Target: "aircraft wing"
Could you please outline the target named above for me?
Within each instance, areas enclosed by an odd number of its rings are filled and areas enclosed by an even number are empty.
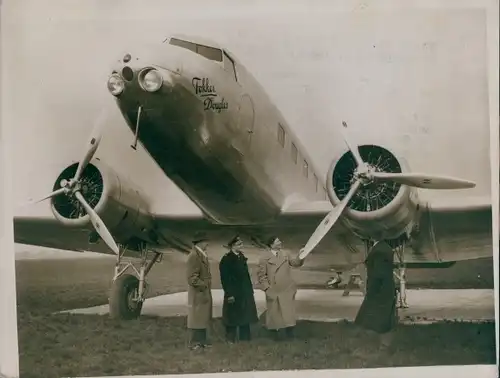
[[[273,223],[249,226],[223,226],[211,223],[200,215],[187,216],[156,214],[152,216],[160,237],[158,246],[150,246],[161,252],[175,251],[185,253],[190,252],[192,236],[199,231],[205,232],[211,241],[211,257],[218,260],[226,251],[222,246],[236,234],[240,235],[247,245],[249,260],[257,261],[259,256],[263,253],[265,241],[274,234],[284,241],[284,248],[295,254],[302,248],[319,223],[333,207],[328,201],[308,203],[298,203],[290,205]],[[484,201],[456,204],[427,204],[423,207],[419,231],[406,250],[406,260],[410,266],[417,267],[420,263],[426,267],[430,265],[492,256],[492,214],[491,203]],[[64,226],[52,217],[40,217],[18,216],[14,218],[14,239],[16,243],[41,246],[74,251],[89,251],[113,254],[101,240],[94,244],[88,242],[91,229],[77,229]],[[323,269],[335,267],[354,266],[365,259],[363,243],[339,221],[330,231],[307,258],[305,267]]]
[[[20,216],[14,216],[14,242],[17,243],[45,247],[80,252],[90,251],[99,253],[114,254],[105,244],[101,242],[94,244],[89,243],[90,229],[71,228],[63,225],[52,217]]]

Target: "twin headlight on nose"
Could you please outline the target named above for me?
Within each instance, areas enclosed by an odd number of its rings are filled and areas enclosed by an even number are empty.
[[[153,68],[145,68],[139,72],[138,77],[138,81],[139,85],[144,91],[151,92],[156,92],[162,87],[163,83],[163,76],[157,69]],[[117,73],[113,73],[109,78],[107,84],[108,89],[112,95],[117,96],[123,92],[125,88],[125,80],[122,76]]]
[[[125,87],[125,83],[123,78],[118,74],[114,73],[116,74],[113,74],[109,77],[107,85],[108,89],[112,95],[117,96],[122,93]]]
[[[143,90],[150,92],[154,92],[159,90],[162,86],[163,82],[163,78],[160,72],[153,68],[148,68],[141,71],[138,76],[138,80],[139,84]]]

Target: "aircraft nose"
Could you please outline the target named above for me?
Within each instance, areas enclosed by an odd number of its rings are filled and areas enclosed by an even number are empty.
[[[162,88],[167,89],[174,85],[175,77],[181,74],[181,63],[174,57],[163,55],[160,60],[158,56],[154,57],[138,52],[125,52],[118,60],[108,80],[108,89],[111,94],[118,97],[122,92],[131,90],[135,92],[137,89],[152,93],[157,91]]]
[[[137,66],[125,65],[114,70],[108,79],[107,87],[110,93],[115,96],[119,96],[125,91],[131,91],[136,94],[137,90],[153,93],[161,90],[159,89],[169,90],[174,86],[175,80],[175,73],[161,67],[150,65],[141,65]]]

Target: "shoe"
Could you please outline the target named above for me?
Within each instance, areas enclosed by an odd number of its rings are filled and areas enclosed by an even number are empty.
[[[196,345],[192,345],[188,348],[193,351],[199,350],[203,348],[203,345],[201,344],[194,344]]]
[[[327,282],[327,286],[331,288],[338,288],[340,284],[343,281],[340,278],[336,277],[331,279]]]

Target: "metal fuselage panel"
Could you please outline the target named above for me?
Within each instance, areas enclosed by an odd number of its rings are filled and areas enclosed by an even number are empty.
[[[144,59],[139,56],[129,64],[123,63],[115,70],[120,73],[123,67],[129,65],[136,73],[117,100],[118,105],[132,132],[136,131],[138,108],[142,107],[139,122],[138,139],[167,176],[215,223],[233,225],[270,223],[280,213],[288,198],[298,196],[304,200],[324,200],[323,179],[316,184],[314,177],[318,177],[309,158],[280,113],[257,82],[233,56],[236,76],[231,62],[225,54],[223,62],[212,61],[191,51],[165,44],[158,47],[157,56]],[[146,67],[154,67],[164,75],[164,84],[159,91],[152,93],[144,91],[139,85],[137,79],[139,71]],[[285,132],[284,147],[277,139],[279,124]],[[292,159],[291,148],[292,140],[298,151],[297,162]],[[308,178],[304,173],[303,159],[308,163]]]

